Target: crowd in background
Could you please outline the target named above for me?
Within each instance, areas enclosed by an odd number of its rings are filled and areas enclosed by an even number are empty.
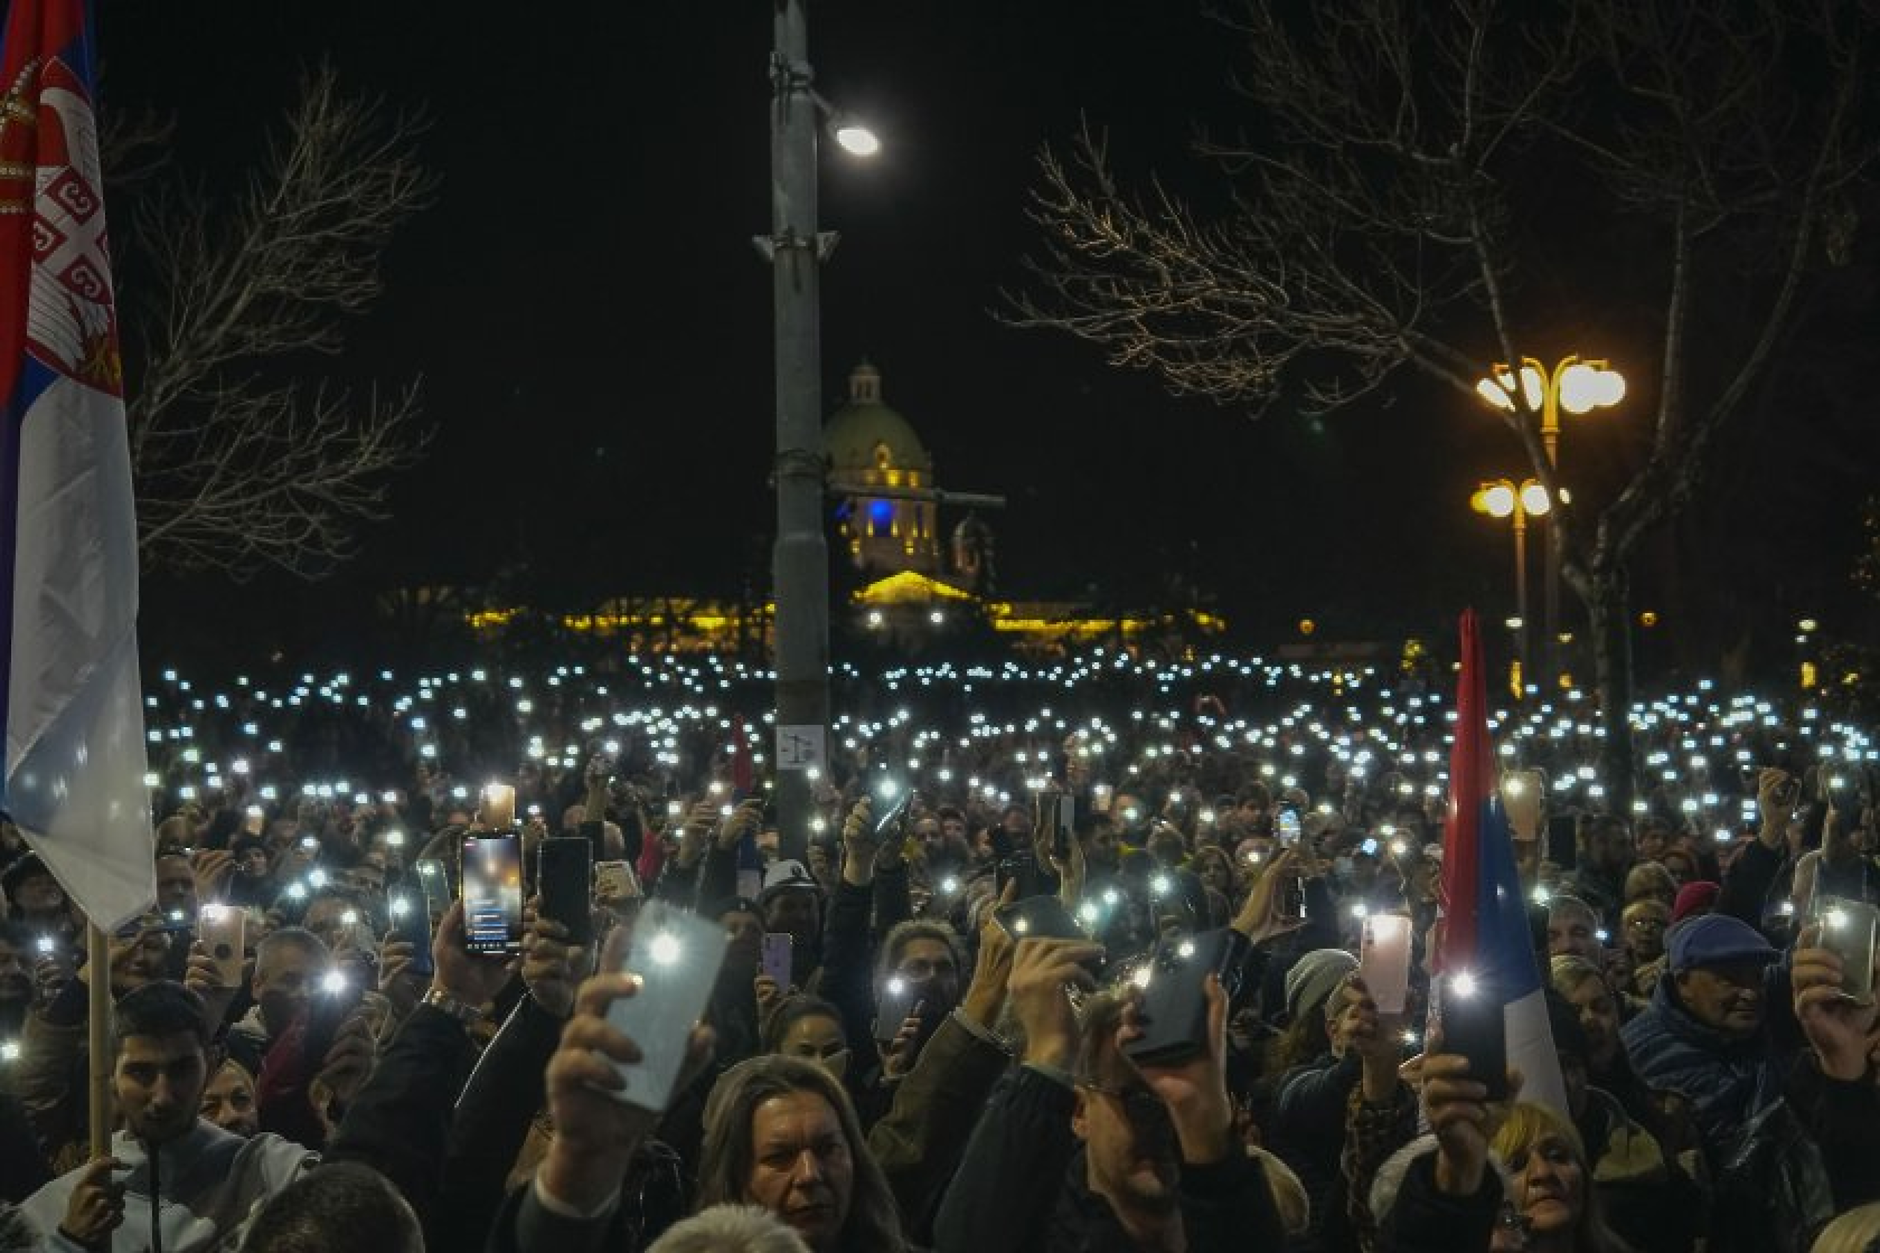
[[[1879,1232],[1880,1119],[1874,1000],[1820,930],[1831,903],[1878,904],[1871,738],[1807,700],[1694,689],[1634,709],[1636,801],[1612,812],[1591,702],[1576,692],[1506,707],[1491,722],[1567,1108],[1495,1093],[1424,1029],[1454,726],[1446,693],[1416,676],[1214,657],[1167,665],[1100,653],[1042,666],[843,673],[801,850],[776,829],[767,674],[728,662],[664,658],[542,672],[242,678],[214,691],[166,671],[147,695],[157,900],[113,937],[103,982],[84,960],[83,921],[15,830],[0,827],[0,1248],[777,1249],[1695,1250],[1861,1248]],[[658,983],[645,959],[619,970],[636,920],[655,905],[708,919],[729,937],[676,1092],[655,1111],[616,1099],[648,1062],[609,1014]],[[459,862],[465,840],[512,824],[484,801],[490,781],[512,785],[529,909],[518,955],[470,953]],[[1203,984],[1204,1048],[1145,1061],[1144,990],[1165,951],[1227,937],[1234,959]],[[86,1011],[100,986],[114,999],[113,1157],[89,1156]],[[1367,920],[1409,916],[1413,972],[1407,1005],[1385,1013],[1358,973]],[[595,868],[585,918],[551,918],[540,908],[537,850],[552,839],[582,839]],[[1053,899],[1075,932],[1028,936],[1011,907]],[[242,952],[216,952],[207,908],[241,915]]]

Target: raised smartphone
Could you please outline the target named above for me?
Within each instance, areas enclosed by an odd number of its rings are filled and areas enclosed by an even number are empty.
[[[512,956],[520,951],[523,928],[523,903],[519,835],[467,836],[463,843],[462,876],[466,952],[482,955]]]
[[[1438,981],[1439,1009],[1443,1052],[1465,1057],[1470,1063],[1469,1078],[1484,1085],[1490,1102],[1508,1097],[1506,1036],[1503,1002],[1493,987],[1478,978],[1446,975]]]
[[[1399,1014],[1404,1012],[1407,1002],[1413,920],[1401,914],[1373,914],[1364,919],[1361,947],[1360,976],[1380,1013]]]
[[[1044,938],[1088,940],[1089,936],[1078,924],[1057,896],[1042,895],[1023,899],[995,908],[994,918],[1012,939]]]
[[[1209,972],[1219,975],[1230,1001],[1239,989],[1248,942],[1245,937],[1229,928],[1220,928],[1189,936],[1174,936],[1161,939],[1148,965],[1139,968],[1135,979],[1143,990],[1139,1016],[1144,1033],[1124,1046],[1124,1053],[1138,1065],[1175,1066],[1206,1051],[1209,1047],[1208,1016],[1205,982]]]
[[[615,1099],[653,1113],[663,1113],[670,1104],[683,1070],[690,1033],[704,1012],[724,959],[728,937],[722,925],[654,899],[643,908],[620,966],[614,972],[629,971],[641,978],[637,994],[613,1001],[607,1015],[609,1024],[633,1040],[643,1054],[640,1062],[618,1064],[627,1086]]]
[[[409,897],[395,895],[390,901],[393,929],[397,937],[411,946],[413,955],[405,973],[413,976],[427,979],[435,974],[435,961],[432,949],[432,920],[427,911]]]
[[[1880,938],[1880,910],[1867,902],[1833,897],[1821,897],[1816,908],[1820,925],[1820,945],[1838,954],[1843,964],[1841,994],[1852,1001],[1863,1006],[1874,1004],[1873,982],[1875,944]]]
[[[434,922],[449,910],[451,902],[451,888],[445,864],[437,859],[426,858],[415,861],[414,867],[426,912]]]
[[[223,988],[240,987],[244,984],[246,911],[239,907],[211,903],[200,906],[198,917],[198,935],[204,950],[216,966],[218,986]]]
[[[541,898],[539,909],[542,916],[559,923],[567,929],[569,944],[584,946],[593,940],[591,893],[592,871],[592,846],[588,840],[578,837],[556,837],[543,840],[540,847],[537,879]]]
[[[878,998],[872,1035],[877,1043],[887,1045],[894,1041],[908,1018],[918,1016],[922,1008],[919,987],[898,976],[890,976]]]
[[[774,980],[780,991],[786,991],[790,987],[793,970],[793,936],[788,933],[766,933],[763,938],[760,959],[760,971]]]

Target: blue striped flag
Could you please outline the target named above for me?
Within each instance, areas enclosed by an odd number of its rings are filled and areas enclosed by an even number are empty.
[[[1448,817],[1443,840],[1442,933],[1436,955],[1436,973],[1451,979],[1468,976],[1478,988],[1502,1001],[1508,1063],[1525,1076],[1521,1099],[1567,1111],[1564,1085],[1553,1041],[1509,828],[1500,798],[1495,760],[1488,732],[1484,669],[1476,614],[1471,608],[1461,618],[1461,662],[1457,690],[1455,736],[1451,755]]]
[[[114,299],[94,111],[94,49],[84,0],[12,0],[0,44],[0,390],[0,719],[6,735],[0,805],[93,923],[111,929],[153,903],[155,895],[136,633],[138,601],[137,541]]]

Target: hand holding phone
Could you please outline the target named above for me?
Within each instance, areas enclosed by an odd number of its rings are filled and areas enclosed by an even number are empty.
[[[591,892],[592,870],[592,846],[587,839],[579,837],[545,838],[539,849],[538,879],[541,915],[566,927],[568,943],[584,947],[593,941]]]
[[[622,1102],[653,1113],[663,1113],[669,1105],[684,1070],[693,1028],[703,1014],[725,957],[728,936],[719,924],[656,900],[644,907],[628,939],[607,946],[615,960],[610,973],[634,973],[640,981],[636,993],[613,1001],[606,1012],[607,1023],[633,1041],[642,1056],[637,1063],[615,1063],[627,1086],[613,1095]]]
[[[793,953],[794,937],[788,933],[766,933],[763,938],[760,961],[760,971],[774,981],[780,993],[787,990],[791,985],[793,970]]]
[[[1873,982],[1876,944],[1880,942],[1880,909],[1863,901],[1818,895],[1815,915],[1819,930],[1818,946],[1835,953],[1842,961],[1841,995],[1856,1004],[1866,1006],[1874,1004]]]
[[[245,944],[246,912],[242,908],[218,904],[204,904],[199,909],[198,928],[201,945],[216,967],[217,986],[223,988],[238,988],[242,986],[245,966]]]
[[[480,955],[510,956],[520,952],[523,927],[520,838],[514,832],[489,836],[469,836],[464,839],[462,869],[466,951]]]
[[[1139,969],[1136,981],[1143,991],[1136,1021],[1142,1031],[1123,1045],[1124,1054],[1139,1065],[1159,1067],[1177,1066],[1206,1052],[1209,1046],[1209,1007],[1206,988],[1208,974],[1217,975],[1230,1002],[1239,989],[1249,941],[1236,930],[1221,928],[1194,935],[1166,937],[1159,942],[1149,963]]]

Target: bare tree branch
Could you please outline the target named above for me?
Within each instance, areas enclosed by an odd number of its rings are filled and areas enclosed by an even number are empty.
[[[138,200],[129,241],[149,280],[127,328],[136,363],[127,402],[139,502],[141,555],[148,568],[220,571],[242,580],[267,567],[316,578],[353,554],[359,525],[381,519],[389,477],[418,458],[429,438],[420,418],[416,381],[383,398],[373,388],[361,399],[334,381],[304,382],[308,361],[342,352],[347,321],[369,309],[381,292],[380,259],[397,228],[429,202],[436,180],[415,161],[421,119],[391,112],[381,100],[347,95],[329,67],[308,74],[295,105],[232,204],[175,175]]]
[[[1548,530],[1565,576],[1593,617],[1608,738],[1623,752],[1629,673],[1612,644],[1624,637],[1626,565],[1640,541],[1697,491],[1710,447],[1762,379],[1822,258],[1844,260],[1854,226],[1845,189],[1871,169],[1875,143],[1861,131],[1874,12],[1859,0],[1753,0],[1731,5],[1667,5],[1655,0],[1572,0],[1542,9],[1487,0],[1355,0],[1337,5],[1287,6],[1241,0],[1221,19],[1245,40],[1245,65],[1234,81],[1251,106],[1243,136],[1203,136],[1194,150],[1228,190],[1229,211],[1206,218],[1153,181],[1141,191],[1120,184],[1100,135],[1087,124],[1064,157],[1044,150],[1028,211],[1040,230],[1027,286],[1004,294],[1003,319],[1015,326],[1061,330],[1096,345],[1113,364],[1156,372],[1175,393],[1263,411],[1280,399],[1305,412],[1347,405],[1407,365],[1466,394],[1496,364],[1565,355],[1543,349],[1556,310],[1597,295],[1546,267],[1561,257],[1606,256],[1614,230],[1625,231],[1629,284],[1662,292],[1654,347],[1626,365],[1637,376],[1655,357],[1657,407],[1628,478],[1600,502],[1577,488]],[[1563,493],[1539,431],[1541,415],[1516,386],[1506,421],[1557,503]],[[1571,216],[1544,188],[1574,187]]]

